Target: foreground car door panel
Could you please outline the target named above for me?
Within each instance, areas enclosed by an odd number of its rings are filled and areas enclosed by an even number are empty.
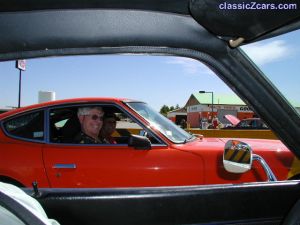
[[[38,199],[45,209],[49,217],[57,219],[61,224],[74,225],[85,223],[86,225],[99,224],[143,224],[147,225],[156,224],[225,224],[261,225],[264,224],[270,225],[281,224],[284,218],[300,196],[300,187],[299,182],[288,182],[258,183],[251,183],[239,185],[208,185],[188,187],[132,188],[88,189],[41,189],[41,195]],[[32,193],[31,189],[28,193]]]

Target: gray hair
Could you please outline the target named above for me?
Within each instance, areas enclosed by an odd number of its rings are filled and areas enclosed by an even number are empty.
[[[94,107],[84,107],[78,108],[78,110],[77,115],[80,116],[85,115],[89,115],[89,113],[92,109],[96,109],[101,112],[103,112],[103,111],[102,107],[96,106]]]

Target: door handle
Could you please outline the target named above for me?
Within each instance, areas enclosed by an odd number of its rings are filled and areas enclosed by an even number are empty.
[[[76,169],[76,164],[56,164],[52,167],[55,169]]]

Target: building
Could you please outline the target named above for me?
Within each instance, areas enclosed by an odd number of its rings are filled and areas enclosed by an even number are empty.
[[[41,103],[50,101],[54,101],[56,98],[56,93],[52,91],[39,91],[38,96],[38,103]]]
[[[175,124],[180,125],[182,120],[185,119],[183,120],[187,121],[187,113],[186,108],[178,108],[180,109],[176,109],[167,113],[167,118],[168,118],[175,123]]]
[[[248,118],[254,116],[254,112],[238,97],[235,95],[226,94],[222,95],[214,94],[213,105],[212,102],[212,93],[195,93],[190,96],[185,106],[187,110],[187,122],[191,128],[199,128],[201,121],[205,119],[210,121],[215,115],[221,123],[226,124],[230,123],[224,118],[224,115],[229,114],[233,115],[240,119]]]

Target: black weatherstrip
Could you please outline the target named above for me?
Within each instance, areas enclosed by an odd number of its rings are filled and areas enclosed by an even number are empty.
[[[12,213],[27,225],[45,225],[40,219],[33,214],[26,208],[15,200],[7,195],[0,191],[0,205],[2,206]]]

